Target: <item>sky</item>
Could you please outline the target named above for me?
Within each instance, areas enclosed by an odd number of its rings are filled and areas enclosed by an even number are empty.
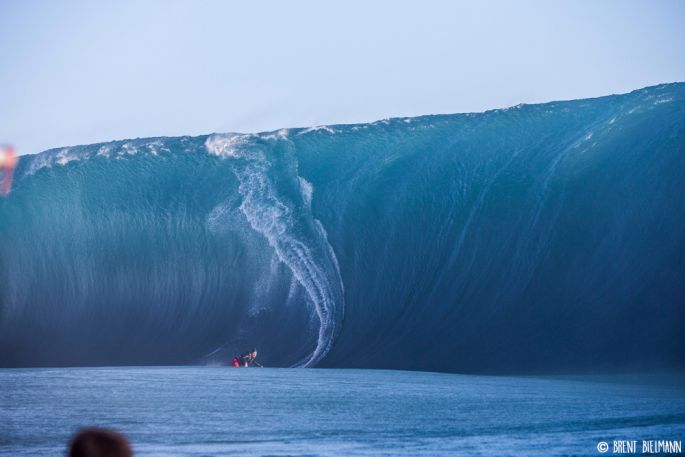
[[[11,143],[22,153],[33,153],[50,148],[140,137],[194,135],[216,132],[252,132],[326,124],[367,122],[389,117],[480,111],[514,105],[621,93],[665,82],[685,81],[685,0],[437,1],[173,1],[4,1],[0,2],[1,31],[0,54],[0,143]]]

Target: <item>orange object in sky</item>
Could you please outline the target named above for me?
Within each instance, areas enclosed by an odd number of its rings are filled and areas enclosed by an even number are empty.
[[[13,147],[10,146],[0,147],[0,195],[7,195],[11,190],[13,175],[18,160]]]

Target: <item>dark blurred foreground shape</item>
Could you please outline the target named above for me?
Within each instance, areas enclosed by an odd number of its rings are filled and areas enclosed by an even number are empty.
[[[15,167],[18,160],[13,147],[11,146],[0,146],[0,195],[8,195],[11,189],[13,176]]]
[[[130,457],[133,455],[131,447],[125,436],[117,432],[111,430],[100,428],[85,428],[78,431],[72,440],[69,446],[69,457]]]

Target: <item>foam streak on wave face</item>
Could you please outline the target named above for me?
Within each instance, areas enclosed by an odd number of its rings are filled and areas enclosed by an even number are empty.
[[[337,261],[333,250],[328,242],[324,227],[310,214],[311,185],[298,176],[292,177],[300,188],[303,205],[289,204],[287,199],[279,197],[279,193],[269,176],[272,166],[259,142],[266,140],[253,135],[212,135],[205,143],[209,153],[232,161],[232,169],[239,181],[239,191],[243,199],[240,210],[253,230],[264,236],[280,261],[288,267],[297,281],[306,291],[320,324],[317,345],[309,357],[296,364],[300,366],[312,366],[322,359],[330,349],[337,333],[343,306],[343,288]],[[269,138],[268,141],[289,141],[284,138]]]

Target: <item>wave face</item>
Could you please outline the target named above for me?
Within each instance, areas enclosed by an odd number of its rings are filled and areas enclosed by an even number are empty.
[[[522,106],[483,113],[383,120],[376,123],[286,130],[264,134],[142,139],[60,149],[21,158],[12,194],[0,201],[0,366],[14,366],[226,362],[232,354],[257,346],[264,364],[277,366],[369,367],[471,372],[543,372],[685,365],[685,84],[677,83],[596,99]]]

